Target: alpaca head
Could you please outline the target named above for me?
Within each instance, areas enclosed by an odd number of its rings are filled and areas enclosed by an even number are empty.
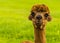
[[[33,20],[32,21],[34,25],[34,26],[40,28],[41,27],[42,29],[43,25],[44,27],[47,21],[51,21],[51,18],[49,9],[46,5],[42,4],[40,5],[34,5],[32,8],[31,13],[29,17],[29,20]]]

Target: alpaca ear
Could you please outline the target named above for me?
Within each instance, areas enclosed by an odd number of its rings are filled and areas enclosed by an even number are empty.
[[[47,21],[51,21],[51,19],[52,19],[50,15],[47,17]]]
[[[36,13],[32,12],[31,13],[29,16],[29,20],[33,20],[31,19],[34,18],[35,14]]]
[[[28,18],[30,19],[28,20],[32,20],[32,15],[30,14]]]

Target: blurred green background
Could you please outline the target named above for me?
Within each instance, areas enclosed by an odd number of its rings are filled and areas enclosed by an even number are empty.
[[[46,33],[47,43],[60,43],[60,0],[0,0],[0,43],[19,43],[25,40],[29,40],[34,41],[34,34],[32,22],[28,20],[28,17],[30,13],[31,7],[35,4],[46,4],[49,8],[51,13],[50,13],[52,17],[52,21],[48,23],[47,22],[46,29]]]

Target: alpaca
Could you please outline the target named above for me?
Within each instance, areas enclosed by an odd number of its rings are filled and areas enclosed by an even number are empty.
[[[35,38],[34,43],[46,43],[46,37],[45,32],[46,28],[45,30],[45,26],[47,22],[47,21],[51,21],[51,18],[49,9],[46,5],[42,4],[36,4],[38,5],[34,5],[31,10],[31,14],[29,16],[29,21],[30,19],[33,23],[34,29],[34,40]],[[23,42],[26,43],[33,43],[31,42],[27,41],[29,42]]]

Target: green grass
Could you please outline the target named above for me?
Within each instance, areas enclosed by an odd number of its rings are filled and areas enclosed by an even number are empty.
[[[27,0],[0,0],[0,43],[19,43],[23,41],[24,40],[29,40],[34,41],[34,34],[32,22],[28,20],[28,17],[30,13],[31,7],[35,4],[39,4],[43,3],[47,5],[50,9],[52,18],[52,21],[47,23],[46,28],[46,33],[47,43],[60,43],[60,8],[59,4],[60,6],[60,1],[59,0],[55,1],[57,0],[42,0],[44,1],[40,0],[29,0],[31,1]]]

